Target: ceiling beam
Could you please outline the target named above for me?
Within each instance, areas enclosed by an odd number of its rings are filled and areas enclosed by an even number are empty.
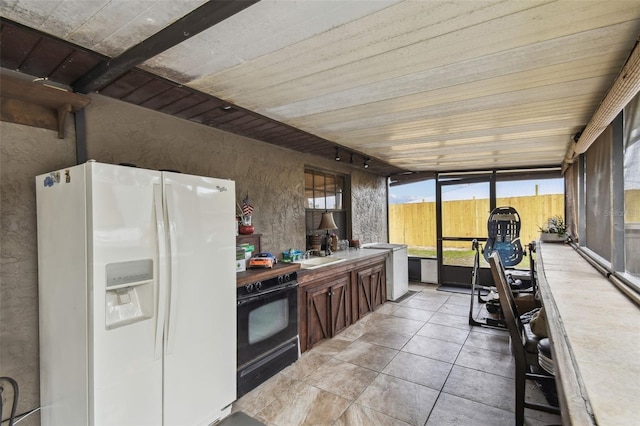
[[[105,61],[95,67],[72,84],[74,91],[85,94],[102,88],[136,66],[193,36],[223,21],[259,1],[260,0],[216,0],[209,1],[160,31],[114,58]]]

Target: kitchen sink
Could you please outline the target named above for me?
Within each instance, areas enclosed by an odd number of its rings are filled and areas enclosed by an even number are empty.
[[[300,264],[302,269],[314,269],[328,265],[340,263],[346,261],[346,259],[326,257],[316,257],[307,259],[295,262]]]

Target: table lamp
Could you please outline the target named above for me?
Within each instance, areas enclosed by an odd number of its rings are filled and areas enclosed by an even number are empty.
[[[334,220],[332,212],[325,211],[322,215],[321,221],[317,230],[326,230],[324,245],[325,245],[325,255],[330,254],[329,243],[330,236],[329,234],[329,230],[333,230],[338,228]]]

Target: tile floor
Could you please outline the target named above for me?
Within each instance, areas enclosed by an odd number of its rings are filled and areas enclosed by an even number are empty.
[[[437,291],[436,286],[411,283],[409,288],[418,292],[399,303],[389,302],[330,340],[323,342],[304,354],[298,361],[234,403],[234,411],[241,410],[269,426],[310,425],[474,425],[514,425],[514,364],[509,351],[509,339],[506,331],[468,326],[469,295]],[[526,409],[526,425],[561,424],[558,416]],[[526,386],[528,398],[544,403],[544,397],[532,382]],[[474,314],[483,316],[484,305],[479,305]]]

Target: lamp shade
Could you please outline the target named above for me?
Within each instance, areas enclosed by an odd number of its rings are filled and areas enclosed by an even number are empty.
[[[321,221],[317,229],[322,230],[337,229],[338,227],[335,223],[332,212],[323,212],[322,215]]]

